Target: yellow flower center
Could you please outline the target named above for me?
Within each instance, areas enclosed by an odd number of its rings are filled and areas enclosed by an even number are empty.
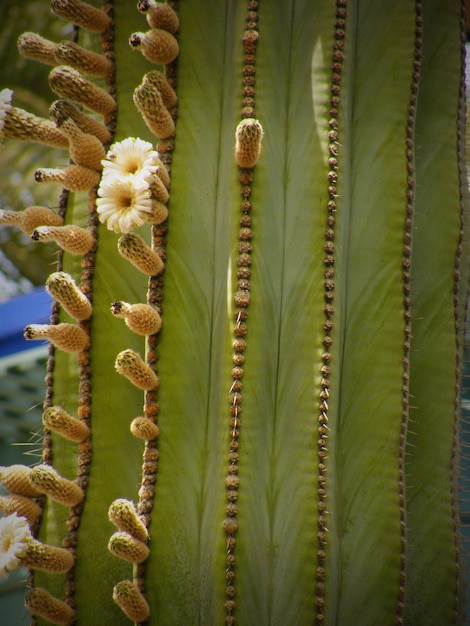
[[[140,165],[140,161],[136,158],[129,158],[126,164],[126,171],[130,174],[135,174],[138,170]]]
[[[1,548],[2,546],[2,552],[6,553],[7,552],[8,552],[12,544],[12,542],[11,537],[4,537],[2,543]]]

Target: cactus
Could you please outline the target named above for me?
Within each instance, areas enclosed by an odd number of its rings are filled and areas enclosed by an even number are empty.
[[[31,483],[45,495],[29,499],[43,508],[40,523],[31,515],[31,531],[42,543],[70,551],[73,563],[66,573],[32,570],[27,605],[39,624],[186,624],[293,625],[462,624],[464,620],[464,575],[458,485],[461,456],[459,442],[465,309],[469,272],[464,127],[463,49],[466,17],[463,3],[413,0],[361,2],[307,0],[224,2],[206,0],[110,2],[96,8],[77,0],[53,0],[53,12],[81,26],[74,47],[33,40],[26,54],[57,60],[49,83],[58,96],[75,101],[108,128],[110,140],[69,103],[54,104],[51,115],[70,149],[74,163],[51,173],[39,169],[36,180],[71,181],[58,210],[65,226],[35,226],[32,238],[66,242],[57,267],[67,301],[88,299],[92,307],[71,320],[66,306],[54,305],[51,324],[88,338],[74,354],[51,346],[47,375],[43,463],[31,471]],[[96,145],[96,136],[106,143],[102,169],[80,145]],[[106,68],[105,77],[85,76],[86,63]],[[137,166],[124,147],[132,136],[141,160]],[[150,319],[122,322],[132,307]],[[78,253],[71,243],[76,233],[88,233]],[[74,441],[63,437],[78,422],[84,426]],[[101,42],[102,62],[79,49],[89,46],[96,55]],[[79,68],[62,65],[70,50]]]

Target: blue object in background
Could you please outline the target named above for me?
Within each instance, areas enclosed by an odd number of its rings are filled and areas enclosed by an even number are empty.
[[[43,398],[45,391],[44,385],[45,365],[48,341],[26,341],[23,336],[24,328],[29,324],[49,324],[52,303],[52,299],[42,286],[31,293],[18,296],[0,304],[0,465],[10,465],[15,463],[30,464],[41,462],[41,441],[31,433],[40,431]],[[6,579],[0,579],[0,623],[10,626],[29,626],[31,619],[24,605],[24,598],[27,588],[27,569],[21,568]],[[4,489],[0,489],[0,494],[4,493]]]
[[[30,293],[18,296],[4,303],[0,303],[0,358],[39,346],[37,342],[26,341],[23,336],[24,328],[29,324],[49,324],[52,301],[50,295],[46,292],[44,288],[39,288]]]

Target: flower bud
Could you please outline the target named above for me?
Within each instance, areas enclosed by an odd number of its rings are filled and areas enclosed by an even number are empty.
[[[25,327],[24,334],[24,338],[28,340],[41,340],[45,339],[50,341],[58,348],[66,352],[74,353],[82,351],[88,348],[90,344],[90,340],[88,334],[81,328],[73,324],[65,323],[61,323],[56,325],[40,324],[32,324]]]
[[[146,304],[131,304],[121,301],[115,301],[111,307],[111,312],[117,317],[125,319],[126,325],[135,333],[146,336],[155,334],[159,332],[162,324],[160,316],[158,312],[152,305]]]
[[[143,83],[135,89],[133,99],[136,106],[140,112],[148,128],[160,139],[165,139],[171,137],[175,134],[175,125],[173,119],[168,110],[164,105],[160,93],[156,87],[148,82],[144,79]]]
[[[31,467],[19,464],[8,466],[6,467],[0,466],[0,481],[3,485],[5,489],[14,494],[30,498],[39,496],[41,493],[31,485],[29,477],[30,477]]]
[[[36,227],[43,225],[54,225],[61,226],[64,220],[52,210],[44,207],[36,206],[31,206],[22,211],[12,211],[0,210],[0,225],[17,225],[26,233],[30,235]]]
[[[165,165],[159,159],[158,161],[158,167],[156,173],[159,178],[163,183],[167,190],[169,189],[171,184],[170,177],[169,173]]]
[[[154,177],[152,182],[150,186],[152,197],[154,199],[159,203],[166,205],[169,199],[169,194],[167,189],[165,185],[158,174]]]
[[[158,388],[160,383],[158,377],[155,373],[142,359],[139,354],[130,349],[128,349],[119,353],[116,358],[115,365],[117,372],[124,376],[137,387],[144,390],[150,391]]]
[[[105,158],[106,153],[102,143],[98,138],[90,134],[84,133],[72,119],[68,118],[59,123],[59,127],[63,133],[69,140],[69,147],[70,155],[74,162],[78,165],[95,170],[100,172],[103,168],[101,161]]]
[[[143,83],[147,83],[153,86],[159,92],[165,107],[169,109],[176,106],[178,101],[176,93],[169,83],[164,73],[157,70],[153,70],[144,75]]]
[[[151,206],[151,211],[142,215],[144,221],[149,224],[157,225],[163,223],[168,217],[168,210],[166,206],[160,202],[153,200]]]
[[[58,64],[70,66],[87,75],[98,77],[105,77],[113,70],[113,64],[111,60],[100,54],[89,51],[82,47],[71,41],[64,41],[56,45],[55,54],[55,58]]]
[[[58,227],[40,226],[32,232],[31,237],[34,241],[49,242],[54,241],[63,249],[73,254],[83,255],[91,251],[95,244],[94,238],[86,229],[72,225],[67,225]]]
[[[81,111],[73,104],[66,100],[56,100],[51,106],[49,112],[51,117],[58,125],[67,118],[71,118],[84,133],[94,135],[105,145],[110,142],[112,137],[110,132],[106,126]]]
[[[62,148],[66,148],[68,144],[68,140],[56,127],[52,121],[33,115],[22,109],[15,107],[10,107],[6,113],[2,132],[2,136],[6,138],[11,138],[20,140],[40,143],[54,147]]]
[[[236,138],[235,155],[236,161],[239,167],[248,169],[254,167],[259,159],[263,134],[263,130],[261,125],[256,119],[250,118],[246,118],[239,123],[236,130]]]
[[[147,529],[137,514],[135,507],[133,502],[125,499],[116,499],[110,506],[108,514],[110,520],[118,529],[120,531],[129,533],[133,537],[141,542],[147,543],[149,538]]]
[[[137,8],[140,12],[146,14],[147,21],[150,27],[154,29],[162,29],[174,34],[179,30],[179,19],[176,13],[168,4],[157,2],[154,0],[139,0]]]
[[[71,165],[64,169],[52,168],[41,168],[36,170],[34,176],[36,182],[57,182],[67,189],[73,192],[90,191],[98,186],[100,179],[100,174],[96,171],[87,167],[83,167],[79,165]]]
[[[128,233],[122,236],[118,242],[118,249],[119,253],[141,271],[150,276],[158,275],[163,271],[164,267],[163,262],[157,253],[146,245],[143,239],[136,235]]]
[[[61,435],[66,439],[80,443],[87,439],[90,433],[88,426],[80,420],[70,415],[59,406],[54,406],[46,409],[42,417],[42,421],[45,428]]]
[[[129,42],[132,48],[139,49],[147,60],[156,64],[167,64],[172,62],[178,56],[179,50],[178,42],[172,34],[162,29],[154,29],[144,33],[142,32],[137,32],[131,35]]]
[[[55,53],[57,47],[56,43],[48,40],[33,32],[26,32],[19,36],[17,43],[18,51],[23,57],[39,61],[49,65],[56,66]]]
[[[76,482],[66,479],[59,475],[57,471],[49,465],[42,464],[33,468],[30,477],[31,482],[38,490],[47,495],[55,501],[68,506],[74,506],[83,500],[84,494],[82,490]]]
[[[159,435],[159,428],[153,421],[148,418],[144,417],[137,417],[131,422],[130,429],[131,433],[136,437],[143,440],[147,441],[151,441],[157,439]]]
[[[0,497],[0,509],[5,515],[9,515],[15,513],[22,517],[25,517],[30,525],[34,524],[38,520],[41,515],[42,511],[41,507],[34,501],[28,497],[15,494]]]
[[[113,598],[127,616],[127,617],[135,622],[139,623],[147,621],[150,615],[150,610],[147,602],[136,586],[131,581],[121,581],[113,588]]]
[[[28,591],[25,597],[25,606],[32,615],[37,615],[43,617],[50,623],[62,626],[71,626],[75,619],[75,614],[72,608],[62,601],[56,598],[43,588],[36,587]]]
[[[110,27],[112,22],[111,17],[106,14],[103,10],[94,7],[80,0],[51,0],[51,10],[58,16],[94,33],[102,33]]]
[[[60,303],[67,313],[79,321],[89,319],[92,313],[92,307],[90,302],[83,292],[79,289],[71,275],[64,272],[55,272],[46,279],[46,289],[53,298]]]
[[[111,537],[108,543],[108,548],[114,555],[131,563],[141,563],[147,559],[149,554],[149,549],[146,544],[126,532],[116,532]]]
[[[54,573],[65,573],[70,570],[74,563],[74,558],[71,552],[63,548],[48,545],[36,540],[29,540],[26,554],[19,560],[22,564],[38,570]]]
[[[65,65],[61,65],[53,69],[49,75],[49,82],[52,89],[55,93],[61,97],[73,100],[85,106],[95,112],[107,116],[113,112],[116,108],[116,103],[112,96],[98,86],[83,78],[78,71]]]

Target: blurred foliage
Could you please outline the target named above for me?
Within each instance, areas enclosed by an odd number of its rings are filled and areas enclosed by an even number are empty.
[[[18,3],[13,0],[0,2],[0,89],[7,87],[14,91],[13,105],[40,116],[47,117],[50,104],[56,97],[51,90],[48,83],[50,67],[22,57],[17,50],[17,38],[25,31],[34,31],[51,40],[58,41],[72,38],[72,26],[51,15],[49,3],[41,0]],[[8,210],[21,210],[32,205],[56,207],[61,189],[56,185],[34,183],[34,171],[39,167],[55,167],[67,164],[68,154],[64,151],[37,144],[6,139],[0,153],[0,208]],[[56,256],[54,247],[39,245],[33,242],[17,228],[8,227],[0,229],[0,248],[5,257],[18,269],[19,277],[24,276],[35,285],[41,285],[52,269]],[[16,276],[10,274],[9,278],[16,281]]]

